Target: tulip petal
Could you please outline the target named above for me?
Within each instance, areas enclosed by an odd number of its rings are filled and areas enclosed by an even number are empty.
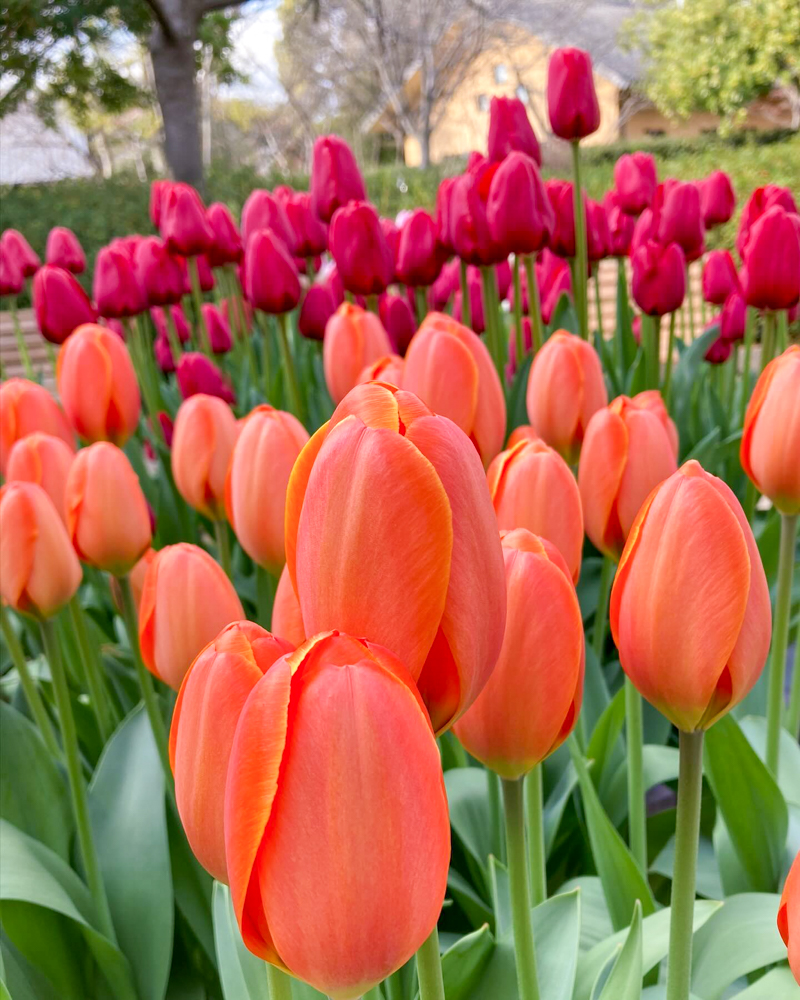
[[[25,491],[19,490],[10,491],[6,486],[2,492],[6,493],[5,503],[1,504],[2,518],[0,525],[0,533],[2,540],[0,547],[0,578],[3,600],[15,609],[24,605],[23,595],[33,570],[36,543],[38,536],[37,519],[32,500]]]
[[[612,557],[617,557],[621,550],[616,548],[620,534],[618,515],[614,508],[619,493],[628,455],[628,434],[625,423],[618,413],[610,408],[604,408],[596,413],[589,422],[581,453],[578,476],[586,533],[596,547]]]
[[[456,333],[470,352],[476,364],[478,375],[478,386],[477,401],[471,433],[476,443],[485,467],[501,451],[506,428],[506,409],[505,398],[498,373],[485,344],[476,334],[465,328],[457,328]]]
[[[472,433],[478,400],[479,384],[479,371],[477,362],[467,345],[456,335],[433,328],[422,328],[412,339],[406,357],[403,379],[403,388],[418,395],[433,412],[449,418],[467,434]]]
[[[623,534],[626,538],[641,506],[653,488],[676,471],[677,465],[667,431],[655,415],[649,412],[631,407],[626,411],[626,423],[628,439],[628,457],[620,483],[617,498],[618,514]]]
[[[275,595],[273,606],[271,627],[274,634],[287,640],[295,647],[300,646],[306,639],[300,606],[289,575],[288,568],[284,567],[279,580]]]
[[[287,485],[284,536],[286,563],[293,587],[297,592],[296,561],[297,537],[299,523],[309,479],[317,456],[328,435],[330,422],[325,422],[311,437],[301,451],[294,465]]]

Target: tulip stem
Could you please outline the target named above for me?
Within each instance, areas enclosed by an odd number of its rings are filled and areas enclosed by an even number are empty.
[[[520,273],[521,256],[515,253],[513,263],[514,312],[515,326],[515,345],[516,365],[517,371],[521,368],[525,355],[523,328],[523,314]]]
[[[40,622],[44,649],[49,665],[60,726],[79,844],[88,886],[96,907],[100,930],[113,943],[116,939],[96,852],[89,817],[87,791],[82,771],[77,733],[55,625],[52,619],[46,619]]]
[[[493,770],[486,769],[487,778],[491,827],[491,850],[499,860],[504,861],[504,842],[501,797],[501,782],[499,777]]]
[[[200,331],[200,338],[201,349],[210,359],[212,355],[210,338],[206,321],[202,308],[202,295],[200,283],[197,256],[191,256],[188,260],[188,266],[192,296],[198,327]]]
[[[471,309],[471,304],[469,294],[467,262],[461,258],[460,263],[460,279],[461,301],[461,320],[464,325],[471,329],[472,328]]]
[[[786,728],[795,740],[800,738],[800,624],[798,624],[795,640],[795,652],[792,675],[790,701],[786,722]]]
[[[766,310],[763,314],[764,325],[762,337],[762,345],[761,372],[773,358],[775,351],[776,330],[775,319],[775,313]]]
[[[588,305],[587,282],[587,242],[585,209],[582,193],[579,140],[573,140],[571,144],[572,150],[573,172],[574,181],[573,186],[574,221],[575,229],[576,259],[574,291],[578,313],[580,335],[584,339],[588,339]]]
[[[378,298],[377,294],[372,293],[366,296],[367,310],[377,316],[380,316]]]
[[[219,519],[214,521],[215,535],[219,562],[229,579],[233,580],[232,571],[231,552],[226,520]]]
[[[666,994],[666,1000],[689,1000],[691,976],[693,927],[702,786],[703,730],[692,732],[679,731],[680,754],[674,864],[671,898],[670,931]]]
[[[484,320],[486,331],[487,345],[493,361],[502,380],[502,371],[500,367],[497,346],[497,334],[491,286],[491,267],[482,265],[480,269],[482,289]]]
[[[292,987],[290,977],[280,969],[267,962],[267,980],[270,1000],[292,1000]]]
[[[417,951],[416,956],[420,1000],[445,1000],[445,994],[443,980],[438,933],[438,929],[435,925],[430,935]]]
[[[416,315],[417,325],[419,326],[425,318],[427,314],[427,289],[423,286],[416,286],[414,290],[416,309]]]
[[[602,659],[608,615],[608,606],[611,587],[614,578],[616,566],[614,560],[605,555],[602,565],[599,585],[598,602],[593,626],[592,647],[599,663],[602,667]]]
[[[62,759],[62,753],[57,741],[50,718],[35,681],[29,670],[22,646],[15,632],[5,607],[0,603],[0,625],[12,662],[17,670],[24,695],[48,751],[58,759]]]
[[[775,777],[778,773],[781,724],[783,705],[786,654],[787,650],[796,536],[800,519],[798,514],[782,514],[778,570],[777,592],[772,642],[772,652],[768,679],[766,765]]]
[[[535,271],[535,255],[529,254],[524,256],[529,303],[529,314],[531,319],[532,335],[532,352],[534,357],[542,345],[544,340],[544,331],[538,282]]]
[[[23,365],[26,377],[30,380],[34,380],[35,376],[30,356],[19,321],[17,310],[17,296],[12,296],[9,301],[9,310],[11,313],[13,327],[19,355]]]
[[[745,414],[750,392],[751,362],[752,347],[755,333],[757,315],[754,307],[748,306],[746,313],[745,334],[744,339],[745,343],[744,358],[739,416],[739,424],[743,426]]]
[[[542,765],[538,763],[528,775],[526,780],[528,833],[528,849],[529,859],[531,903],[536,906],[545,901],[547,896],[546,856],[543,815],[543,786]]]
[[[83,612],[76,593],[69,603],[69,614],[78,644],[85,671],[87,684],[97,720],[100,734],[103,743],[107,742],[114,728],[114,722],[103,681],[102,669],[96,647],[90,640],[86,626]]]
[[[666,406],[669,406],[673,360],[676,320],[676,313],[674,310],[670,315],[668,341],[662,394]]]
[[[515,959],[520,1000],[539,1000],[539,990],[532,928],[531,907],[526,859],[523,801],[523,783],[521,779],[504,779],[502,783],[506,824],[506,836]]]
[[[645,791],[643,775],[643,716],[641,696],[628,678],[624,680],[626,725],[629,841],[631,852],[643,873],[648,871]]]
[[[294,413],[302,423],[305,423],[305,415],[293,360],[288,340],[287,319],[286,313],[279,313],[277,317],[279,336],[279,346],[281,353],[283,366],[287,373],[289,386],[289,395]]]
[[[168,338],[176,369],[182,355],[182,347],[172,313],[171,306],[168,304],[163,307],[163,311]]]

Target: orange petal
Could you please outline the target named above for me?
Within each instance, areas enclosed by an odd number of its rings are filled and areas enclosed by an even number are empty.
[[[434,328],[422,329],[413,337],[407,353],[403,379],[403,388],[416,394],[431,410],[452,420],[468,435],[473,431],[479,390],[479,368],[472,351],[456,335]]]
[[[596,413],[590,420],[582,447],[579,465],[578,480],[586,533],[594,545],[601,551],[617,559],[624,545],[625,536],[622,532],[616,515],[615,506],[628,456],[628,435],[625,424],[619,413],[609,408],[604,408]]]
[[[296,567],[296,554],[298,526],[309,478],[316,458],[327,436],[330,424],[326,421],[311,437],[300,453],[294,465],[287,485],[284,536],[286,564],[293,586],[297,590]]]

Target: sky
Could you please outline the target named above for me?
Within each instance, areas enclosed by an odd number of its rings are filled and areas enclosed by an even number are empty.
[[[282,96],[282,90],[278,80],[274,46],[281,33],[279,17],[275,4],[269,0],[254,0],[243,5],[240,18],[233,27],[234,49],[233,61],[236,68],[248,77],[248,82],[223,88],[223,92],[231,96],[244,97],[260,103],[271,103]]]

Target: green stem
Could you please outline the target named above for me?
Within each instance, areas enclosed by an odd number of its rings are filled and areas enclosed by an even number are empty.
[[[610,557],[605,556],[602,564],[598,597],[598,602],[593,627],[592,648],[599,662],[602,666],[602,658],[608,614],[608,604],[611,587],[615,573],[616,564]]]
[[[767,310],[764,314],[764,329],[762,343],[761,371],[763,371],[767,364],[773,359],[775,348],[776,331],[775,318],[775,314]]]
[[[652,342],[653,346],[652,355],[652,369],[650,377],[650,388],[658,389],[660,380],[660,353],[661,331],[661,315],[652,317]]]
[[[30,356],[25,339],[20,326],[17,311],[17,298],[14,296],[9,299],[9,310],[11,314],[15,337],[17,344],[18,350],[24,369],[26,377],[30,380],[34,380],[35,376]]]
[[[58,759],[62,759],[62,753],[57,741],[50,718],[35,681],[29,670],[22,646],[14,630],[4,605],[0,604],[0,625],[12,662],[17,670],[24,695],[48,751]]]
[[[597,318],[597,329],[601,338],[604,336],[603,330],[600,288],[599,263],[598,262],[593,284],[594,283],[595,303]]]
[[[386,988],[387,1000],[405,1000],[401,975],[401,970],[398,970],[386,979],[384,984]]]
[[[703,731],[689,732],[679,731],[680,755],[674,865],[671,898],[670,931],[666,994],[666,1000],[689,1000],[691,976],[693,927],[702,784],[702,767]]]
[[[256,577],[257,621],[264,628],[270,630],[276,587],[276,580],[267,570],[260,565],[256,565],[255,573]]]
[[[416,286],[414,289],[417,325],[421,325],[427,314],[427,288],[424,286]]]
[[[795,739],[800,738],[800,624],[799,622],[795,640],[795,653],[793,667],[789,708],[786,720],[786,728]]]
[[[629,840],[631,851],[642,872],[646,873],[648,869],[647,861],[646,806],[643,773],[643,717],[641,696],[628,678],[624,680],[626,723],[627,764]]]
[[[544,328],[541,309],[540,295],[535,270],[535,256],[531,254],[524,257],[529,300],[529,314],[531,319],[532,333],[532,352],[534,357],[544,342]]]
[[[170,305],[164,305],[163,310],[168,338],[175,365],[177,367],[182,354],[182,348],[181,344]]]
[[[578,312],[580,336],[584,339],[588,339],[588,306],[587,283],[587,243],[585,209],[582,190],[579,141],[575,140],[571,143],[573,167],[573,194],[576,252],[576,270],[574,290]]]
[[[616,355],[617,369],[621,380],[624,379],[625,371],[624,329],[629,325],[629,308],[627,290],[627,276],[625,268],[625,258],[619,257],[618,262],[617,285],[617,299],[620,315],[616,330]]]
[[[523,782],[519,779],[513,780],[503,779],[503,790],[506,824],[506,835],[514,946],[519,996],[520,1000],[539,1000],[539,990],[532,928],[531,905],[526,867],[525,835],[523,801]]]
[[[472,328],[471,311],[471,304],[469,295],[467,262],[462,259],[460,262],[460,279],[461,301],[461,320],[463,324],[469,328]]]
[[[772,641],[772,651],[768,678],[766,764],[774,776],[778,775],[781,722],[785,673],[785,666],[791,605],[791,597],[794,566],[795,543],[800,515],[782,514],[778,570],[777,592]]]
[[[66,677],[61,657],[55,625],[52,619],[46,619],[41,622],[43,643],[52,676],[53,690],[57,707],[79,844],[88,886],[96,907],[100,929],[113,943],[116,939],[107,899],[94,844],[89,817],[87,791],[81,767],[77,734]]]
[[[285,313],[280,313],[277,317],[279,336],[279,344],[283,366],[287,373],[289,385],[289,394],[293,411],[301,422],[305,423],[305,416],[294,364],[288,340],[287,317]]]
[[[419,990],[420,1000],[445,1000],[445,995],[441,964],[438,933],[438,929],[435,925],[432,932],[416,953],[416,960],[419,984]]]
[[[499,860],[503,861],[503,828],[501,798],[501,784],[499,776],[492,770],[486,769],[488,786],[491,828],[491,843],[492,851]]]
[[[676,312],[673,311],[670,315],[667,354],[666,359],[662,395],[664,399],[665,405],[669,406],[673,360],[676,320]]]
[[[516,364],[517,370],[521,367],[525,354],[523,327],[523,315],[520,271],[521,255],[515,254],[513,260],[514,315],[515,327],[515,344]]]
[[[232,568],[230,544],[227,525],[226,521],[220,519],[214,521],[215,535],[219,562],[228,577],[232,580]]]
[[[492,283],[494,279],[493,268],[489,266],[481,266],[480,270],[481,276],[484,318],[486,328],[487,344],[491,357],[502,380],[503,375],[499,357],[499,332],[497,328],[492,291]]]
[[[751,360],[752,347],[756,328],[757,315],[755,308],[748,306],[746,313],[744,363],[742,378],[742,394],[740,402],[739,425],[743,424],[750,392]]]
[[[527,823],[531,902],[534,907],[545,901],[547,896],[546,856],[543,815],[543,786],[542,765],[538,764],[527,776]]]
[[[269,402],[271,397],[271,393],[270,348],[269,339],[271,331],[271,324],[266,316],[258,312],[256,314],[258,318],[258,325],[261,332],[261,369],[263,393],[266,401]]]
[[[76,593],[69,603],[69,614],[83,661],[89,693],[103,743],[107,742],[114,728],[114,721],[104,684],[101,664],[96,647],[90,640],[86,626],[83,612]]]
[[[267,974],[267,978],[270,1000],[292,1000],[292,987],[290,977],[280,969],[269,963],[266,964]]]
[[[379,317],[379,307],[378,296],[374,293],[366,296],[367,310]]]
[[[776,354],[781,354],[788,348],[788,310],[779,310],[776,315],[776,331],[777,349]]]
[[[367,991],[363,996],[362,1000],[383,1000],[383,994],[379,985],[376,985]]]
[[[197,324],[200,331],[200,341],[201,349],[208,357],[212,357],[210,338],[205,318],[202,309],[202,295],[199,277],[199,270],[196,255],[188,258],[188,266],[192,296]]]
[[[686,266],[686,304],[688,308],[689,325],[691,341],[695,340],[695,325],[692,290],[690,265],[687,261]]]

